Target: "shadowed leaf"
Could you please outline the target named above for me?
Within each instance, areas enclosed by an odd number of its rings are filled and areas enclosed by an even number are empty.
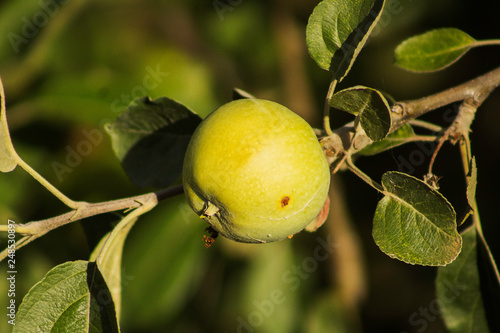
[[[91,254],[90,259],[96,262],[110,289],[113,298],[118,319],[120,318],[121,310],[121,290],[122,284],[121,273],[122,257],[125,241],[131,229],[137,220],[139,216],[155,207],[157,203],[156,197],[152,197],[147,201],[141,202],[142,205],[126,215],[111,232],[104,236]]]
[[[208,257],[214,251],[209,251],[204,247],[202,235],[206,224],[191,210],[183,196],[177,196],[163,202],[155,207],[154,214],[145,214],[129,236],[124,249],[122,285],[123,299],[121,322],[131,331],[142,332],[162,332],[171,323],[182,314],[191,299],[196,292],[206,276],[206,270],[212,261]]]
[[[391,127],[391,112],[389,104],[381,92],[374,89],[362,86],[355,86],[338,92],[329,100],[329,105],[337,109],[345,111],[356,115],[363,129],[371,140],[376,141],[380,141],[386,137]]]
[[[361,150],[358,154],[368,156],[377,154],[381,152],[395,147],[405,143],[407,140],[415,135],[413,129],[410,124],[405,124],[397,130],[390,134],[384,139],[380,141],[372,143]]]
[[[476,232],[477,236],[477,250],[478,254],[477,259],[481,291],[484,308],[489,327],[491,332],[500,332],[500,322],[498,319],[498,315],[500,312],[500,274],[494,257],[484,236]]]
[[[452,333],[490,332],[486,319],[481,293],[479,275],[477,263],[477,247],[476,232],[474,227],[471,227],[462,234],[463,242],[463,247],[461,252],[457,259],[448,266],[439,268],[436,283],[436,290],[437,296],[444,321],[448,329]]]
[[[350,69],[353,63],[363,46],[366,42],[368,37],[379,18],[383,8],[385,1],[381,0],[324,0],[317,5],[313,11],[309,19],[306,31],[306,41],[309,53],[316,62],[320,68],[331,71],[334,75],[334,79],[340,82]]]
[[[199,116],[181,104],[165,97],[151,100],[147,97],[142,97],[132,102],[125,112],[114,120],[113,124],[108,124],[106,129],[111,137],[114,152],[121,162],[123,168],[134,184],[140,187],[150,186],[158,188],[164,188],[175,182],[181,176],[184,156],[192,134],[201,120]]]

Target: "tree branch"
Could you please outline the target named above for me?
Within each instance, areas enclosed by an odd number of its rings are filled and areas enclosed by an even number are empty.
[[[428,112],[449,104],[460,101],[471,99],[480,103],[485,100],[488,95],[496,88],[500,85],[500,67],[485,74],[454,87],[450,88],[438,93],[420,99],[400,102],[395,104],[392,111],[395,114],[393,118],[393,126],[398,128],[404,123],[410,119],[414,119]]]
[[[487,98],[492,91],[500,85],[500,67],[487,73],[459,85],[420,99],[398,102],[392,108],[392,121],[390,133],[395,131],[405,124],[412,121],[426,113],[434,110],[440,107],[459,101],[467,101],[467,103],[475,106],[474,110]],[[354,128],[353,121],[333,131],[332,134],[322,139],[321,142],[329,163],[331,164],[347,154],[354,154],[374,142],[368,138],[365,133],[356,133]],[[473,119],[473,115],[468,114],[464,114],[469,108],[460,108],[456,119],[452,126],[457,129],[457,120],[462,119]],[[459,132],[465,132],[464,125],[469,127],[465,130],[470,130],[471,120],[462,124]],[[450,132],[447,131],[448,138],[454,139]]]
[[[446,139],[459,140],[457,136],[470,130],[470,126],[474,117],[474,113],[477,108],[489,95],[492,91],[500,85],[500,67],[474,79],[454,87],[421,99],[400,102],[395,104],[392,109],[392,118],[391,133],[405,124],[428,112],[449,104],[459,101],[464,101],[463,107],[471,104],[471,108],[461,107],[453,124],[445,131]],[[110,212],[124,210],[132,210],[142,206],[142,202],[150,200],[160,201],[182,193],[183,189],[182,184],[170,188],[133,197],[98,203],[78,202],[78,208],[58,216],[43,220],[16,225],[16,232],[27,236],[19,240],[16,247],[18,249],[49,232],[61,226],[89,217]],[[321,141],[330,164],[334,163],[338,158],[342,158],[340,164],[348,160],[350,170],[356,170],[353,166],[350,156],[373,142],[366,135],[363,131],[356,133],[352,122],[335,130]],[[0,253],[0,262],[8,255],[7,249]],[[0,231],[8,231],[8,226],[0,226]],[[373,186],[377,188],[376,183],[369,182]],[[338,164],[336,169],[341,168]],[[460,119],[467,120],[462,122]]]
[[[15,229],[16,233],[27,235],[16,242],[16,250],[26,245],[32,241],[44,235],[50,231],[65,225],[93,216],[105,213],[124,210],[129,211],[141,207],[143,203],[152,200],[158,202],[174,196],[183,193],[183,185],[178,185],[158,191],[127,198],[97,203],[80,202],[80,208],[70,211],[61,215],[50,218],[44,220],[34,221],[24,224],[15,224]],[[0,253],[0,261],[4,259],[8,253],[6,249]],[[9,226],[1,225],[0,231],[7,231]]]

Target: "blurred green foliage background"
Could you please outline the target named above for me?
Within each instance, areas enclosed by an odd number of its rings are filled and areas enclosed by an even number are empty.
[[[316,67],[305,49],[305,25],[317,1],[166,1],[110,0],[26,1],[11,0],[0,2],[0,72],[6,92],[7,114],[15,148],[27,162],[72,199],[96,202],[140,194],[154,189],[137,189],[127,178],[114,155],[102,126],[118,115],[135,98],[145,95],[155,98],[168,95],[204,116],[231,99],[231,88],[239,87],[258,97],[283,103],[318,128],[330,75]],[[423,321],[420,309],[428,308],[434,297],[435,268],[410,266],[387,257],[378,250],[371,237],[371,220],[379,195],[350,173],[333,177],[331,215],[326,225],[314,234],[301,233],[290,240],[264,245],[244,245],[220,239],[208,250],[202,242],[205,225],[188,209],[182,196],[166,201],[138,221],[126,242],[123,265],[123,332],[399,332],[444,331],[443,324],[435,314]],[[388,9],[350,73],[339,88],[362,84],[386,91],[398,100],[419,98],[475,77],[498,66],[498,47],[471,50],[460,62],[440,73],[422,75],[409,73],[392,66],[392,50],[404,39],[432,28],[455,26],[480,39],[500,38],[500,27],[494,11],[487,4],[467,1],[389,0]],[[104,215],[58,229],[17,252],[16,300],[18,305],[25,293],[53,267],[68,260],[87,259],[93,246],[117,219],[112,215]],[[472,136],[479,169],[478,201],[486,234],[495,253],[499,253],[500,245],[494,243],[499,232],[495,217],[499,198],[496,167],[499,163],[499,92],[489,98],[477,115]],[[0,175],[0,220],[3,225],[10,219],[22,223],[54,216],[68,210],[19,168],[10,173]],[[457,148],[446,145],[436,162],[435,173],[445,176],[441,182],[441,190],[455,206],[459,217],[465,213],[465,187]],[[431,157],[420,145],[410,145],[376,157],[359,159],[359,166],[377,180],[385,170],[398,170],[416,149]],[[7,306],[6,265],[0,265],[0,306]],[[419,178],[426,173],[427,163],[413,159],[411,173]],[[446,126],[449,107],[425,117]],[[350,120],[350,115],[334,115],[334,128]],[[0,333],[11,330],[4,317],[0,322]],[[321,246],[329,241],[334,244],[332,252]]]

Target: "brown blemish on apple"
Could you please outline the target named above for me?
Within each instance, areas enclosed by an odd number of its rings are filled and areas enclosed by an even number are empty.
[[[285,196],[283,198],[282,196],[281,203],[281,208],[283,208],[289,204],[290,198],[291,197]]]

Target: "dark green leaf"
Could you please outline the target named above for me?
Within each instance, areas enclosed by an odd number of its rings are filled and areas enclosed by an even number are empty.
[[[107,284],[111,291],[115,305],[116,315],[119,320],[121,312],[121,300],[122,284],[121,271],[123,248],[129,232],[133,227],[139,216],[149,211],[155,207],[158,202],[156,196],[152,196],[141,201],[141,206],[130,212],[118,224],[110,233],[103,237],[100,243],[96,247],[89,258],[96,262]]]
[[[120,224],[125,220],[130,220],[127,215],[113,231],[105,235],[90,256],[90,260],[96,261],[103,276],[111,291],[113,299],[115,303],[115,309],[117,314],[117,318],[120,318],[121,308],[121,269],[123,248],[125,240],[130,230],[137,219],[135,218],[125,225]],[[107,243],[111,244],[105,253],[102,251]]]
[[[331,71],[334,75],[334,79],[340,82],[350,69],[353,63],[379,18],[385,3],[385,0],[324,0],[317,5],[314,10],[309,19],[306,31],[306,41],[309,53],[316,62],[320,68]]]
[[[28,293],[19,307],[13,332],[18,333],[32,332],[36,328],[38,332],[72,332],[76,333],[99,332],[119,332],[114,306],[109,290],[102,276],[95,263],[86,261],[75,261],[65,263],[55,267],[38,283]]]
[[[111,291],[113,299],[115,303],[115,308],[118,318],[120,318],[121,306],[121,287],[122,283],[121,278],[121,270],[123,247],[128,233],[138,218],[126,216],[114,229],[103,237],[91,254],[90,259],[98,264],[99,268],[107,283]]]
[[[115,303],[115,309],[117,314],[117,318],[120,318],[121,310],[121,291],[122,283],[121,274],[122,256],[124,244],[129,232],[137,220],[139,216],[155,207],[157,203],[156,197],[150,197],[150,200],[143,199],[142,206],[128,213],[111,232],[104,236],[101,241],[96,247],[91,255],[90,259],[96,262],[107,284],[111,291],[113,299]]]
[[[368,156],[377,154],[381,152],[395,147],[399,145],[404,144],[407,140],[415,135],[413,129],[410,124],[405,124],[397,130],[390,134],[384,139],[380,141],[372,143],[361,150],[358,154]]]
[[[436,283],[436,287],[437,297],[444,321],[448,329],[452,333],[490,332],[487,323],[481,293],[480,283],[477,262],[477,251],[476,232],[474,227],[471,227],[462,234],[463,240],[463,247],[461,253],[455,261],[447,266],[439,268]]]
[[[201,118],[193,112],[179,103],[165,97],[151,101],[147,96],[134,100],[123,114],[116,118],[114,122],[106,127],[112,139],[113,148],[125,171],[132,181],[139,187],[150,186],[158,188],[167,187],[177,180],[181,174],[183,161],[186,149],[192,134],[197,126],[201,122]]]
[[[412,264],[435,266],[445,265],[453,261],[460,254],[461,238],[456,229],[456,215],[452,206],[441,194],[419,179],[399,172],[387,172],[382,177],[382,184],[385,196],[379,203],[375,213],[373,229],[373,238],[382,251],[391,257]]]
[[[16,157],[17,155],[14,148],[11,140],[6,116],[5,97],[3,86],[2,82],[0,77],[0,172],[9,172],[13,170],[17,165]]]
[[[498,319],[498,315],[500,312],[500,274],[497,265],[484,236],[484,235],[477,233],[478,268],[480,279],[481,292],[486,315],[490,332],[500,332],[500,322]],[[493,238],[497,235],[492,234]]]
[[[203,236],[204,230],[208,225],[193,212],[182,195],[163,202],[148,214],[141,216],[141,222],[134,226],[134,231],[129,235],[124,249],[123,262],[122,285],[123,299],[121,319],[125,328],[131,331],[143,332],[164,331],[165,325],[178,316],[185,307],[198,287],[203,278],[209,262],[208,255],[213,252],[206,249],[203,242]]]
[[[395,52],[396,64],[405,69],[418,72],[427,72],[440,70],[450,65],[456,61],[471,48],[476,40],[467,34],[456,28],[443,28],[430,31],[420,35],[415,36],[404,41],[396,48]]]
[[[335,108],[357,115],[359,122],[369,138],[374,141],[380,141],[386,137],[391,127],[391,110],[387,101],[381,92],[371,88],[360,86],[355,86],[338,92],[329,100],[329,105]]]

